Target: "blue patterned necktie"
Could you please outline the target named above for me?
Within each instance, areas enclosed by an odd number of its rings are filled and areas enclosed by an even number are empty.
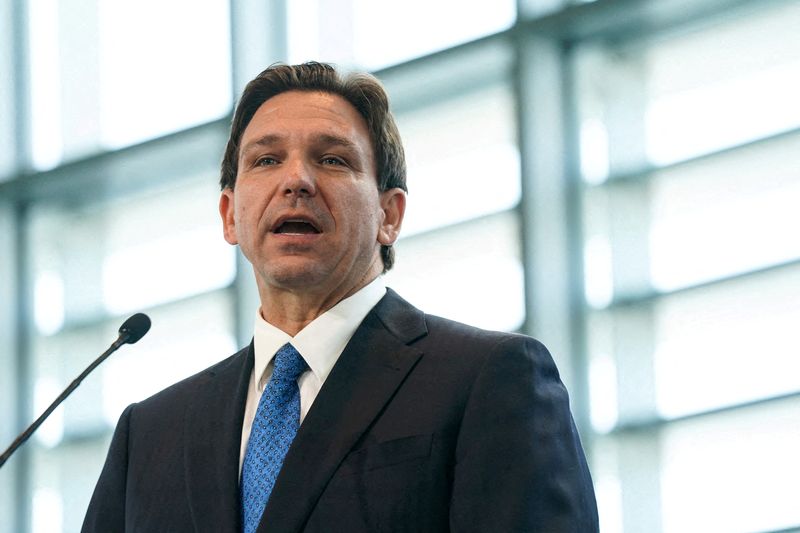
[[[275,356],[273,373],[263,392],[256,412],[243,463],[241,485],[242,524],[244,533],[252,533],[257,529],[260,519],[286,455],[299,427],[300,411],[300,398],[297,378],[309,367],[293,346],[288,343],[279,349]]]

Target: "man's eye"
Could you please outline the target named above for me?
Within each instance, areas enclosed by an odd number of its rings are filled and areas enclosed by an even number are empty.
[[[266,157],[261,157],[256,160],[255,165],[258,166],[267,166],[274,165],[278,163],[276,159],[272,157],[264,156]]]
[[[324,165],[331,165],[338,166],[345,165],[345,162],[341,158],[334,156],[326,156],[321,159],[321,163]]]

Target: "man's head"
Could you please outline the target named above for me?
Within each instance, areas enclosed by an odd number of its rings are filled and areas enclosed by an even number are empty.
[[[371,75],[365,74],[340,75],[333,66],[322,63],[311,62],[299,65],[273,65],[261,73],[247,85],[240,99],[233,118],[230,135],[222,162],[220,183],[222,190],[235,188],[239,171],[239,164],[242,136],[259,108],[270,98],[289,91],[318,92],[338,95],[350,104],[365,121],[369,135],[375,166],[376,188],[382,192],[397,188],[407,192],[405,155],[399,133],[389,109],[388,97],[379,81]],[[384,273],[392,267],[394,260],[394,250],[390,245],[381,245],[380,251]]]
[[[222,167],[222,194],[219,202],[225,237],[230,244],[237,244],[254,268],[263,309],[289,298],[300,312],[312,318],[358,290],[392,265],[391,247],[398,237],[405,209],[405,167],[399,136],[389,111],[387,97],[376,79],[363,75],[342,78],[328,65],[315,64],[295,66],[276,66],[269,68],[248,85],[234,115],[232,131]]]

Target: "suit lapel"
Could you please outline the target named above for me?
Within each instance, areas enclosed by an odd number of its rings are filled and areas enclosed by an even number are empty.
[[[301,530],[330,479],[343,459],[373,422],[423,353],[406,345],[426,333],[423,314],[389,290],[386,295],[367,316],[339,358],[306,417],[288,453],[267,505],[258,533],[274,532],[287,533]]]
[[[238,465],[240,453],[241,431],[248,386],[253,365],[252,344],[214,370],[210,371],[206,382],[199,387],[196,397],[191,399],[184,427],[184,455],[189,503],[197,531],[236,532],[240,530]]]

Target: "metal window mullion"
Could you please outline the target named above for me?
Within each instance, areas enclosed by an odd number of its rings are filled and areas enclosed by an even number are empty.
[[[29,236],[29,205],[22,203],[14,205],[14,243],[13,264],[15,312],[14,335],[15,370],[16,378],[15,403],[13,411],[14,426],[18,433],[28,426],[33,419],[32,412],[34,384],[32,364],[33,306],[33,282],[31,275]],[[33,462],[31,456],[30,442],[16,451],[14,458],[15,467],[13,517],[7,522],[14,524],[11,531],[20,532],[30,531],[31,525],[33,490]]]

